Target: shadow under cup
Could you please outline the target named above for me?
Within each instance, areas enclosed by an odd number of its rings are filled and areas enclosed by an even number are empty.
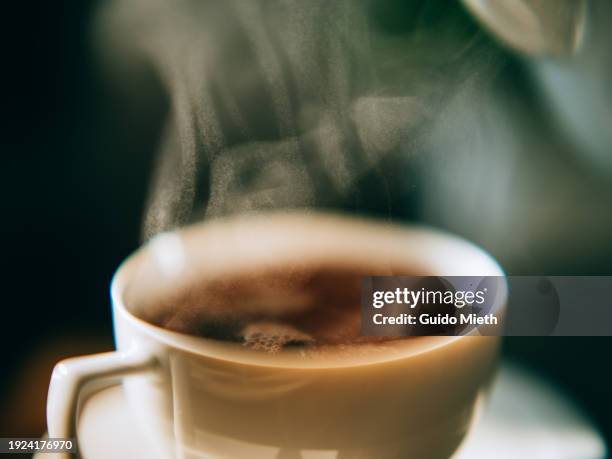
[[[189,322],[189,313],[167,329],[160,326],[169,313],[146,315],[146,309],[168,306],[178,291],[193,293],[197,281],[217,284],[237,273],[284,272],[299,273],[297,279],[314,278],[303,274],[338,272],[366,275],[504,276],[496,262],[478,247],[453,236],[423,227],[397,227],[367,221],[328,215],[276,215],[208,223],[157,237],[123,264],[114,279],[112,291],[117,348],[130,353],[135,349],[154,355],[157,364],[155,370],[123,379],[129,405],[143,431],[164,457],[177,458],[327,459],[370,458],[374,459],[447,458],[457,448],[473,420],[475,408],[493,373],[500,339],[494,336],[423,337],[381,341],[365,341],[351,335],[350,343],[326,341],[323,345],[294,346],[272,354],[246,348],[239,340],[207,338],[175,331]],[[281,297],[293,308],[291,317],[298,317],[312,302],[312,295],[297,295],[280,282]],[[258,295],[275,295],[266,283],[266,288],[255,290],[255,306],[260,304]],[[211,297],[211,304],[226,306],[224,295]],[[203,292],[236,292],[217,288],[210,290],[195,290],[199,299]],[[191,311],[194,321],[199,322],[206,313]],[[234,295],[232,299],[248,299],[248,295]]]

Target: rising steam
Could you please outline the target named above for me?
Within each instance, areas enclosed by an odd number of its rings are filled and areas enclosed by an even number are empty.
[[[456,93],[467,90],[479,93],[480,84],[493,68],[491,54],[478,31],[458,7],[445,2],[407,2],[352,0],[324,0],[214,1],[120,0],[109,3],[97,17],[109,54],[124,54],[124,60],[114,59],[114,65],[125,65],[136,59],[148,62],[159,76],[171,101],[159,148],[159,159],[144,220],[145,237],[206,217],[266,209],[358,206],[361,193],[373,193],[385,212],[397,187],[406,187],[403,159],[422,152],[430,124]],[[380,19],[399,16],[399,25]]]

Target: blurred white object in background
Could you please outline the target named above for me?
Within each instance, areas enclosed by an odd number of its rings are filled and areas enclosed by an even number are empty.
[[[482,24],[507,45],[529,55],[539,56],[546,55],[568,55],[573,53],[580,45],[585,24],[586,10],[586,2],[582,0],[514,0],[510,1],[488,0],[462,0],[467,8],[479,19]]]
[[[548,270],[550,266],[574,266],[596,258],[609,243],[609,235],[612,231],[612,209],[609,204],[612,198],[612,152],[612,41],[608,25],[612,19],[612,1],[570,2],[576,7],[574,22],[569,21],[571,7],[564,1],[537,1],[495,2],[464,0],[464,2],[499,39],[516,51],[527,69],[526,76],[534,80],[534,90],[517,90],[512,79],[524,76],[503,75],[503,84],[492,87],[485,86],[478,79],[468,80],[439,116],[428,138],[427,155],[421,168],[424,218],[427,222],[444,227],[470,238],[492,251],[511,272],[535,272]],[[509,38],[520,40],[522,36],[541,44],[530,48],[520,47]],[[534,30],[521,30],[520,16],[529,14],[533,16],[531,24]],[[565,28],[553,24],[564,18]],[[513,8],[520,12],[512,23]],[[562,47],[562,42],[576,45]],[[551,44],[545,50],[541,43]],[[551,45],[557,39],[559,46]]]

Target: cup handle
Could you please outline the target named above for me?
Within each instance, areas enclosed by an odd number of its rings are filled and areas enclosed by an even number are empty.
[[[71,358],[61,361],[55,365],[51,378],[47,401],[47,425],[49,438],[76,438],[78,399],[86,384],[94,381],[107,383],[105,387],[109,385],[118,384],[123,376],[149,371],[157,366],[157,360],[152,354],[138,350],[116,351]],[[65,453],[55,456],[59,459],[69,458],[71,453]],[[99,391],[104,387],[98,387]]]

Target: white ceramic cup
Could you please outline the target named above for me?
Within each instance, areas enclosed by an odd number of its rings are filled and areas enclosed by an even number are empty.
[[[424,274],[446,276],[504,276],[498,264],[480,248],[460,238],[428,228],[412,226],[398,227],[332,215],[276,215],[210,223],[159,236],[133,255],[119,268],[111,287],[117,350],[109,353],[73,358],[58,363],[54,370],[48,396],[47,414],[49,437],[70,437],[76,434],[78,408],[92,392],[107,384],[123,383],[128,403],[148,441],[155,445],[160,458],[339,459],[357,458],[396,459],[448,458],[457,447],[474,419],[475,408],[495,368],[499,336],[423,337],[386,343],[380,352],[328,354],[318,358],[303,359],[298,352],[272,355],[247,349],[238,344],[177,333],[145,322],[131,313],[130,301],[138,301],[138,294],[125,295],[135,281],[143,272],[183,279],[195,270],[228,269],[278,258],[330,256],[348,265],[378,260],[389,266],[408,266]],[[496,304],[505,307],[506,294],[504,290]]]

